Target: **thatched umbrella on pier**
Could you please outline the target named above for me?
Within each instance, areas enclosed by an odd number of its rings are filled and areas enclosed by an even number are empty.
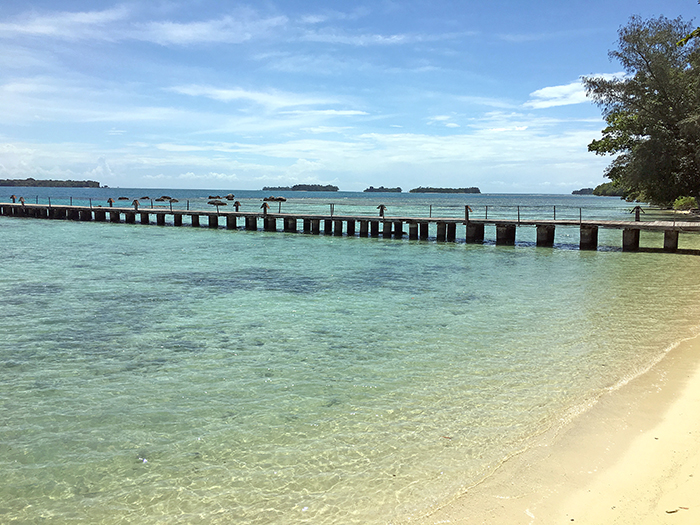
[[[235,211],[238,212],[241,205],[240,201],[235,201],[233,204],[235,208]]]
[[[14,195],[10,195],[12,196],[10,197],[13,203],[16,203],[16,197],[17,199],[16,195],[12,194]]]
[[[170,208],[171,213],[172,211],[172,205],[174,202],[176,203],[180,201],[176,200],[178,199],[172,198],[170,200],[169,198]]]
[[[110,198],[107,201],[107,202],[109,205],[109,207],[113,207],[114,201],[115,203],[114,199]]]
[[[138,211],[139,202],[138,199],[134,199],[132,203],[132,204],[134,207],[135,211]]]
[[[267,202],[263,202],[261,208],[263,211],[263,215],[267,215],[269,209],[269,205]]]
[[[278,202],[279,206],[278,213],[281,213],[281,204],[282,202],[286,202],[287,199],[284,197],[277,197],[271,196],[263,199],[263,201],[268,202]]]
[[[384,217],[385,210],[387,209],[387,206],[383,204],[380,204],[377,208],[379,211],[379,215],[380,217]]]
[[[227,203],[220,200],[212,200],[208,202],[209,205],[213,205],[216,206],[217,210],[217,215],[219,212],[219,206],[225,206],[228,204]]]

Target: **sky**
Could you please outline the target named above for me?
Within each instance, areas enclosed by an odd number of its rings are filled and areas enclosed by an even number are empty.
[[[95,180],[111,187],[177,188],[241,190],[298,184],[333,184],[346,191],[361,191],[368,187],[479,187],[483,193],[566,193],[605,182],[604,170],[611,160],[586,151],[604,126],[599,109],[586,99],[580,76],[621,74],[621,66],[608,58],[608,51],[615,48],[618,30],[632,16],[695,19],[700,13],[697,0],[487,0],[258,1],[249,3],[220,0],[110,2],[99,0],[3,0],[0,4],[0,178]]]

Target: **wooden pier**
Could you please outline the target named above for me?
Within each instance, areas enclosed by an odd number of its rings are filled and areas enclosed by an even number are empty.
[[[202,219],[209,228],[224,227],[229,230],[241,229],[256,231],[262,226],[262,231],[329,235],[338,236],[380,237],[398,239],[406,237],[410,240],[428,240],[430,226],[435,225],[437,242],[457,242],[462,239],[467,243],[483,243],[485,225],[496,226],[496,245],[515,245],[517,228],[536,227],[536,245],[546,247],[553,247],[556,227],[577,227],[580,231],[580,250],[594,250],[598,248],[598,229],[614,229],[622,231],[622,251],[639,251],[640,231],[664,232],[663,251],[677,252],[679,233],[700,233],[700,222],[684,221],[637,221],[550,219],[520,219],[519,212],[517,220],[479,218],[470,218],[468,208],[463,218],[387,217],[343,215],[323,215],[280,213],[261,213],[203,210],[173,210],[166,208],[113,207],[31,204],[23,203],[0,203],[0,215],[4,216],[62,220],[107,222],[133,224],[147,224],[166,225],[166,217],[172,216],[172,224],[177,227],[183,226],[183,217],[189,217],[191,226],[200,228]]]

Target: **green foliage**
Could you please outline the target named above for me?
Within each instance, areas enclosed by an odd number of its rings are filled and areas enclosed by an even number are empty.
[[[609,182],[607,183],[603,183],[599,185],[593,190],[593,194],[599,196],[614,196],[619,197],[626,198],[628,191],[618,186],[613,182]]]
[[[685,197],[678,197],[673,204],[673,210],[686,210],[697,209],[698,207],[697,201],[695,197],[683,196]]]
[[[687,44],[688,42],[694,38],[699,38],[700,36],[700,26],[679,41],[677,43],[678,46],[683,46]],[[698,2],[698,4],[700,4],[700,0]]]
[[[601,108],[607,125],[602,132],[602,138],[589,143],[589,150],[597,154],[615,156],[605,173],[618,187],[626,189],[626,198],[637,199],[659,204],[670,204],[680,195],[700,196],[700,39],[690,40],[686,46],[675,45],[693,29],[681,19],[670,20],[663,17],[644,21],[638,17],[632,17],[628,25],[620,29],[618,47],[608,54],[621,63],[626,73],[625,78],[583,77],[588,96]]]

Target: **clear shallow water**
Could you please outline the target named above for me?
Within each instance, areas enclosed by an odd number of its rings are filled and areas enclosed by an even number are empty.
[[[577,251],[577,232],[557,232],[558,249],[538,249],[522,241],[515,247],[478,246],[291,234],[0,218],[0,280],[2,332],[0,354],[0,521],[119,523],[386,523],[420,513],[480,478],[539,433],[627,377],[635,375],[677,341],[694,334],[700,324],[697,256],[618,252],[620,232],[612,232],[607,248],[594,252]],[[626,213],[627,204],[602,198],[611,215]],[[519,196],[520,202],[546,198]]]

